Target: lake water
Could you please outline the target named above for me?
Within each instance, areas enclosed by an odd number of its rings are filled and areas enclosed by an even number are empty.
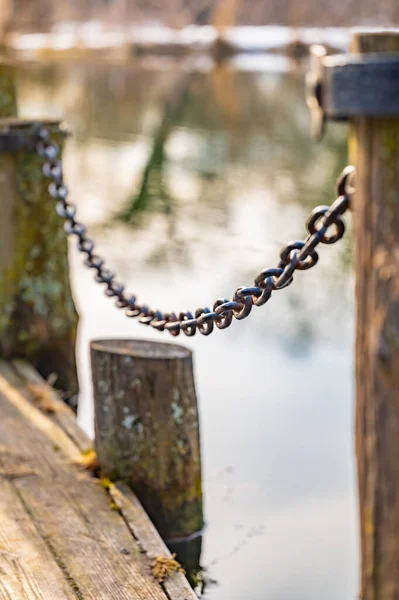
[[[346,163],[346,126],[329,124],[329,134],[320,145],[311,140],[303,89],[303,70],[280,57],[254,62],[243,56],[233,66],[213,68],[205,59],[192,70],[159,58],[145,63],[28,65],[19,68],[20,115],[65,118],[74,134],[64,151],[66,178],[80,213],[108,263],[141,301],[168,311],[210,305],[220,296],[230,297],[238,285],[250,285],[261,268],[275,266],[283,243],[304,237],[304,221],[314,205],[331,203],[335,196],[334,181]],[[323,246],[317,268],[297,274],[293,286],[275,294],[266,306],[254,310],[249,318],[209,337],[180,338],[176,340],[193,349],[200,409],[206,526],[201,561],[207,584],[203,597],[212,600],[354,600],[357,594],[358,552],[356,477],[354,452],[353,309],[350,233],[337,246]],[[150,330],[120,314],[103,294],[71,244],[71,276],[80,318],[78,353],[81,388],[79,421],[92,434],[93,417],[88,350],[89,339],[101,337],[127,337],[174,341],[170,336]]]

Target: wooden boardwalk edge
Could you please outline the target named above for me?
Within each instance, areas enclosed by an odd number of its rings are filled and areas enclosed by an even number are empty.
[[[75,464],[93,444],[76,423],[73,413],[29,364],[22,361],[0,362],[0,573],[0,600],[34,599],[39,600],[89,599],[142,600],[194,600],[196,596],[182,573],[173,571],[162,584],[155,579],[152,572],[152,563],[157,556],[170,557],[170,553],[133,492],[123,483],[101,485],[91,474]]]

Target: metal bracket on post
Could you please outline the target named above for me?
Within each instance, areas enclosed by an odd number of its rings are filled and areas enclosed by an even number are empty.
[[[324,133],[326,121],[343,121],[355,117],[373,117],[396,118],[399,113],[399,59],[397,54],[383,53],[377,54],[339,55],[327,56],[322,46],[311,46],[311,67],[307,77],[307,101],[312,117],[312,135],[317,139],[321,139]]]
[[[58,120],[42,119],[29,120],[14,118],[5,118],[0,120],[0,153],[16,152],[22,150],[34,150],[39,139],[36,134],[38,127],[42,126],[48,128],[53,131],[58,131],[65,137],[69,136],[70,132],[65,124]]]

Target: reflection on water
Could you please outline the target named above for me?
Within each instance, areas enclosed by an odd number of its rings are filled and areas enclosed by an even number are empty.
[[[66,176],[81,215],[111,265],[141,300],[166,311],[209,305],[219,296],[229,297],[238,285],[250,285],[257,271],[276,264],[281,244],[304,235],[304,221],[313,205],[329,203],[334,199],[334,181],[346,161],[344,126],[330,126],[328,137],[320,146],[311,141],[301,72],[274,69],[253,73],[219,67],[210,71],[192,73],[172,68],[164,69],[161,61],[158,69],[146,69],[137,65],[74,64],[19,68],[20,110],[26,116],[65,117],[74,132],[65,152]],[[206,521],[199,578],[218,583],[206,586],[204,597],[213,600],[336,600],[356,598],[358,558],[352,411],[352,283],[350,271],[350,236],[335,247],[322,247],[318,268],[297,275],[294,285],[276,294],[267,306],[254,310],[249,318],[209,337],[184,338],[180,341],[194,349],[201,417]],[[160,339],[158,334],[124,318],[101,293],[71,247],[72,278],[81,321],[78,351],[82,392],[80,418],[85,428],[91,432],[93,415],[87,342],[94,337],[143,337]]]

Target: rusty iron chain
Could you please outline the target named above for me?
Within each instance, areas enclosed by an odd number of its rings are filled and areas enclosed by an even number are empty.
[[[62,165],[57,144],[52,140],[49,131],[42,127],[38,129],[37,153],[44,159],[43,172],[46,177],[52,180],[48,188],[51,196],[57,200],[56,209],[59,216],[65,220],[64,228],[67,234],[78,237],[78,250],[86,255],[85,265],[96,271],[95,280],[101,284],[105,284],[105,294],[116,299],[116,307],[124,309],[127,316],[138,318],[140,323],[151,326],[160,331],[168,330],[171,335],[178,336],[182,330],[186,336],[193,336],[197,330],[203,335],[209,335],[214,329],[214,325],[221,330],[231,326],[233,318],[241,320],[247,317],[254,306],[258,307],[264,305],[270,298],[273,292],[286,288],[292,283],[295,271],[309,269],[315,266],[319,258],[316,248],[319,244],[332,244],[341,239],[345,232],[345,224],[341,216],[350,208],[350,198],[354,190],[351,184],[353,179],[354,167],[349,166],[344,169],[337,182],[338,197],[331,206],[318,206],[312,212],[306,224],[308,235],[304,241],[291,241],[280,251],[280,260],[277,267],[264,269],[255,278],[253,286],[236,288],[232,300],[221,298],[216,300],[212,309],[205,307],[198,308],[194,314],[188,311],[177,313],[164,313],[138,303],[135,295],[126,293],[124,285],[117,282],[114,273],[104,266],[106,261],[94,253],[95,244],[86,234],[86,227],[76,220],[76,206],[68,201],[69,192],[64,182]]]

